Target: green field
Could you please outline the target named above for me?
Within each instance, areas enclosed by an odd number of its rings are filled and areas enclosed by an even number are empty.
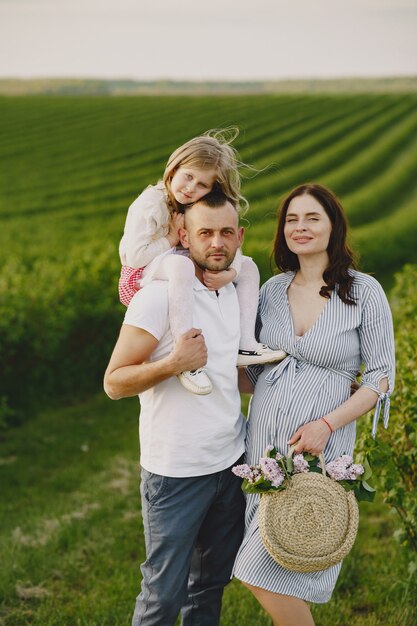
[[[144,186],[157,180],[171,151],[187,139],[210,128],[237,125],[242,131],[236,144],[245,162],[265,170],[244,182],[244,192],[251,204],[246,248],[258,257],[262,266],[273,234],[276,206],[281,195],[297,183],[314,180],[330,186],[341,196],[353,226],[354,238],[362,255],[364,267],[383,277],[417,255],[417,248],[411,244],[417,233],[417,182],[415,175],[417,164],[417,95],[391,95],[347,96],[267,96],[225,97],[59,98],[37,97],[0,99],[2,126],[0,133],[0,214],[3,224],[0,236],[2,259],[34,259],[41,255],[65,262],[69,255],[83,247],[92,247],[95,251],[117,246],[127,208]]]
[[[344,202],[352,228],[352,242],[361,255],[361,269],[374,273],[389,291],[395,273],[407,262],[417,263],[417,94],[399,94],[117,97],[0,97],[0,263],[0,474],[2,505],[0,509],[0,626],[115,626],[127,624],[139,578],[138,563],[143,556],[137,489],[137,401],[112,402],[96,394],[123,315],[117,296],[118,246],[128,206],[146,185],[157,181],[172,150],[191,137],[214,127],[239,126],[240,134],[236,144],[242,160],[258,169],[257,175],[247,169],[242,188],[251,205],[242,223],[246,228],[245,253],[255,257],[264,281],[272,272],[269,261],[279,198],[294,185],[312,180],[331,186]],[[318,626],[415,626],[411,553],[400,549],[392,536],[399,521],[380,500],[364,509],[360,537],[343,568],[334,602],[314,610]],[[227,591],[222,626],[267,626],[269,622],[252,598],[235,582]],[[417,372],[414,354],[401,364],[408,373]],[[407,314],[407,302],[399,308]]]
[[[343,201],[352,225],[352,240],[361,255],[361,268],[372,272],[389,288],[394,271],[417,258],[417,94],[283,95],[204,97],[57,97],[37,96],[0,98],[0,214],[2,225],[0,233],[0,350],[4,358],[0,366],[0,422],[15,423],[24,420],[42,398],[79,396],[97,389],[123,310],[117,299],[118,257],[117,249],[128,206],[146,185],[157,181],[172,150],[191,137],[214,127],[238,126],[241,132],[236,144],[243,160],[260,171],[244,170],[243,191],[251,206],[243,222],[247,229],[245,252],[257,260],[264,281],[271,274],[270,253],[275,226],[276,209],[281,196],[297,183],[315,180],[332,187]]]
[[[113,403],[102,394],[78,406],[56,410],[46,409],[24,427],[14,430],[0,447],[0,482],[2,486],[0,512],[0,626],[125,626],[129,624],[140,582],[139,564],[144,558],[144,542],[139,509],[137,423],[138,404],[136,398]],[[379,499],[374,504],[362,503],[359,534],[352,552],[345,560],[332,602],[312,608],[318,626],[415,626],[416,596],[408,566],[409,555],[394,539],[393,534],[398,527],[398,520]],[[225,591],[221,626],[270,626],[270,621],[252,597],[236,580]]]

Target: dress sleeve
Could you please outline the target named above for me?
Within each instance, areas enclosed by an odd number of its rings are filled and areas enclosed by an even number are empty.
[[[372,279],[366,288],[364,299],[361,324],[359,328],[359,332],[361,351],[361,356],[364,366],[361,385],[371,389],[378,394],[378,398],[374,413],[372,428],[372,436],[375,438],[380,413],[383,412],[383,422],[386,429],[388,425],[390,402],[390,397],[394,387],[395,375],[395,356],[393,326],[391,311],[383,289],[376,280]],[[379,384],[384,379],[388,379],[388,389],[386,393],[380,391]]]
[[[157,188],[151,187],[145,190],[132,204],[129,208],[126,220],[124,232],[119,248],[121,264],[136,268],[145,267],[157,256],[172,246],[166,237],[168,230],[169,214],[164,202],[163,192]]]

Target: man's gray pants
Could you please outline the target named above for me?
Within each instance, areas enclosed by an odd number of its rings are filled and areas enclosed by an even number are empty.
[[[219,625],[222,596],[225,585],[229,582],[235,557],[242,539],[244,524],[244,498],[241,489],[241,480],[228,469],[208,475],[186,478],[174,478],[157,475],[142,469],[141,496],[146,552],[146,560],[142,565],[142,589],[137,599],[131,626],[173,626],[181,611],[181,626],[214,626]]]

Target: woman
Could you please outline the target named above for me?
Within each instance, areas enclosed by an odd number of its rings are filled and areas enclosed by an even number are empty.
[[[385,427],[388,420],[389,400],[394,380],[394,347],[391,312],[382,288],[375,279],[355,270],[352,254],[346,243],[346,221],[340,202],[330,190],[318,184],[306,184],[296,188],[286,197],[281,205],[274,247],[275,262],[282,273],[270,279],[261,289],[258,325],[259,340],[273,348],[283,348],[289,356],[277,365],[257,366],[241,371],[241,390],[253,394],[248,425],[246,463],[256,465],[268,444],[272,444],[284,455],[289,445],[296,443],[295,452],[324,453],[327,463],[342,454],[352,454],[355,441],[355,420],[376,406],[372,431],[374,435],[379,415],[383,407]],[[275,626],[315,626],[307,602],[324,603],[330,598],[342,564],[315,573],[296,573],[281,567],[271,558],[261,542],[258,526],[258,494],[247,497],[245,537],[235,562],[234,575],[248,587],[272,618]],[[363,363],[364,368],[359,389],[351,396],[351,385]]]

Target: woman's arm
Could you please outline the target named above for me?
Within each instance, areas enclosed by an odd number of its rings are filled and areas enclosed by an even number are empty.
[[[363,308],[362,321],[359,331],[361,358],[365,366],[361,378],[361,387],[366,387],[378,394],[378,402],[374,414],[372,426],[372,436],[375,437],[380,414],[383,413],[383,420],[385,428],[388,426],[390,397],[394,387],[395,377],[395,354],[393,324],[391,311],[385,294],[380,284],[372,277],[367,276],[367,288],[366,301]]]
[[[376,406],[373,423],[372,434],[375,435],[376,428],[381,407],[385,402],[384,417],[384,425],[388,424],[389,397],[393,389],[395,370],[393,324],[390,308],[384,292],[380,284],[373,277],[367,276],[362,278],[364,284],[362,298],[360,305],[363,307],[361,323],[358,329],[360,344],[361,359],[365,365],[361,380],[361,387],[346,401],[336,409],[317,421],[306,424],[296,431],[290,440],[290,444],[297,442],[296,452],[303,450],[316,454],[322,452],[333,430],[343,427],[366,413]]]
[[[336,409],[318,420],[310,422],[300,427],[291,438],[288,443],[291,445],[298,442],[294,452],[298,453],[305,451],[317,455],[323,451],[333,431],[346,425],[370,411],[376,405],[378,398],[378,394],[374,391],[366,387],[362,387],[346,401]],[[380,389],[381,393],[385,393],[388,388],[388,383],[386,378],[380,382]]]

